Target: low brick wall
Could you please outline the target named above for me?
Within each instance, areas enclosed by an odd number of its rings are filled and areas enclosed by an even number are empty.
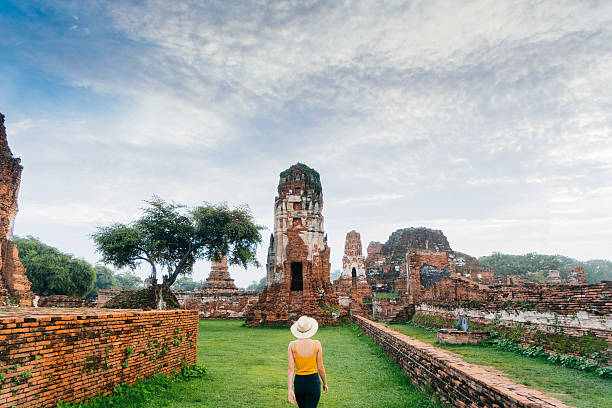
[[[43,296],[39,298],[37,305],[39,307],[54,307],[67,308],[90,307],[94,307],[93,302],[87,299],[81,298],[75,298],[63,295],[53,295],[49,296]]]
[[[244,319],[249,308],[258,301],[259,292],[253,291],[241,291],[237,290],[232,292],[215,291],[214,289],[205,289],[207,290],[187,291],[173,291],[182,308],[186,309],[197,310],[201,318],[206,319]]]
[[[588,357],[595,352],[599,352],[608,364],[612,364],[612,314],[604,316],[592,314],[585,312],[578,312],[574,315],[558,315],[554,313],[529,310],[520,311],[516,310],[493,310],[487,311],[471,309],[442,307],[423,303],[416,306],[416,313],[423,315],[436,316],[447,322],[447,327],[453,327],[459,316],[467,316],[475,328],[494,324],[498,328],[485,330],[509,331],[513,332],[512,340],[524,347],[542,346],[546,351],[574,356],[579,358]]]
[[[258,301],[259,292],[255,291],[218,291],[214,289],[204,289],[206,290],[184,291],[172,291],[179,303],[180,307],[184,309],[197,310],[201,319],[244,319],[249,308]],[[97,307],[102,307],[115,296],[121,293],[121,290],[98,290],[98,296]]]
[[[132,383],[139,378],[149,377],[155,374],[170,374],[178,372],[183,364],[190,365],[195,364],[198,327],[198,315],[196,311],[182,310],[159,311],[79,309],[69,310],[27,308],[12,312],[0,312],[0,407],[55,407],[58,401],[69,402],[88,399],[98,394],[109,394],[117,384]]]
[[[395,360],[412,380],[421,386],[429,385],[434,392],[445,402],[457,407],[568,407],[562,402],[519,384],[514,383],[490,369],[465,362],[451,353],[392,330],[382,324],[373,322],[360,316],[353,316],[354,321]]]
[[[99,291],[98,289],[98,294],[96,306],[99,308],[101,308],[109,301],[114,297],[122,292],[122,290],[116,289],[100,289]]]
[[[416,303],[424,302],[442,307],[463,307],[484,310],[531,310],[546,313],[555,313],[561,315],[574,315],[580,312],[587,312],[593,315],[606,316],[612,314],[612,281],[603,281],[597,284],[585,285],[546,285],[530,283],[488,286],[478,284],[462,277],[443,278],[429,290],[420,293],[412,300]]]
[[[478,344],[485,340],[489,339],[491,336],[490,332],[484,331],[466,331],[447,329],[442,329],[437,331],[437,337],[438,341],[442,343],[457,344]]]

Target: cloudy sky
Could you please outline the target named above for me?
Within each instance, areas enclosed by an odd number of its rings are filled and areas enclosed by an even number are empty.
[[[5,114],[10,145],[24,166],[16,235],[33,235],[62,250],[94,262],[98,259],[89,236],[97,226],[136,219],[144,200],[154,195],[192,205],[205,201],[249,204],[258,222],[272,229],[273,205],[279,172],[300,160],[320,171],[323,185],[325,225],[332,252],[332,269],[340,268],[345,234],[353,228],[361,233],[364,247],[372,240],[385,241],[391,232],[401,227],[420,226],[443,229],[453,248],[479,257],[497,251],[512,253],[559,253],[584,260],[594,258],[612,259],[612,1],[396,1],[392,2],[298,1],[29,1],[0,1],[0,112]],[[239,287],[265,275],[264,269],[231,269]],[[208,263],[201,263],[194,272],[196,280],[208,276]],[[265,245],[259,252],[264,263]]]

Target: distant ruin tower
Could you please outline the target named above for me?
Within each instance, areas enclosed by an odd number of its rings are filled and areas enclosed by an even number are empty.
[[[234,293],[237,289],[234,283],[234,279],[230,277],[228,269],[227,258],[224,256],[221,261],[213,261],[211,265],[211,271],[202,289],[215,291],[215,293]]]
[[[365,307],[364,302],[371,302],[372,294],[371,286],[366,277],[365,259],[362,253],[362,246],[360,234],[353,229],[346,235],[342,274],[333,284],[341,306],[346,309],[368,317],[371,313],[371,308]]]
[[[322,188],[319,173],[302,163],[297,163],[281,173],[274,209],[274,232],[270,239],[270,247],[268,252],[266,289],[260,294],[258,303],[251,309],[245,322],[250,325],[289,325],[303,314],[316,318],[320,324],[330,324],[334,323],[339,311],[337,298],[330,283],[330,251],[324,231],[322,210],[323,206]]]
[[[365,264],[365,259],[362,253],[362,246],[360,234],[354,230],[353,230],[346,234],[344,257],[343,258],[343,270],[341,276],[342,279],[352,279],[352,286],[356,286],[357,280],[362,281],[366,281]]]
[[[32,306],[33,295],[30,291],[30,283],[25,274],[25,269],[18,257],[18,249],[12,239],[14,221],[18,210],[17,201],[21,177],[22,167],[18,158],[14,158],[8,144],[4,122],[4,116],[0,113],[0,306],[11,304],[23,306]]]

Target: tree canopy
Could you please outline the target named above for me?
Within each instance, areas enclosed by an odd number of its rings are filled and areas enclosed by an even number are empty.
[[[199,259],[220,260],[222,256],[226,256],[230,264],[239,264],[246,268],[250,264],[259,266],[256,257],[256,249],[261,240],[262,226],[256,225],[248,206],[243,206],[230,210],[225,203],[215,205],[206,203],[201,206],[190,208],[180,204],[165,201],[154,196],[143,210],[143,216],[129,224],[118,223],[98,228],[92,236],[98,252],[102,255],[102,262],[120,268],[126,267],[133,269],[144,263],[150,265],[152,281],[156,284],[160,273],[162,278],[162,286],[169,288],[179,276],[192,273],[194,262]]]
[[[92,299],[97,297],[98,290],[103,289],[114,289],[118,288],[117,281],[115,278],[115,272],[109,268],[105,266],[101,265],[95,265],[94,268],[96,276],[93,288],[87,295],[87,298]]]
[[[71,255],[63,253],[57,249],[43,243],[34,237],[29,236],[25,238],[14,237],[14,241],[18,247],[20,259],[26,269],[26,275],[32,284],[31,288],[33,292],[41,296],[54,295],[65,295],[73,297],[84,297],[92,290],[96,276],[94,269],[87,261],[76,259]]]
[[[496,252],[489,256],[480,257],[479,261],[484,268],[490,269],[494,270],[496,274],[503,275],[525,275],[529,272],[533,272],[553,270],[559,270],[562,277],[567,278],[571,270],[577,267],[584,267],[587,283],[595,283],[605,280],[612,280],[612,262],[607,260],[591,260],[584,262],[561,255],[546,255],[534,253],[530,253],[522,255],[513,255]],[[536,274],[527,279],[539,282],[545,281],[544,276]]]
[[[117,289],[126,290],[135,290],[141,288],[143,285],[143,280],[132,271],[122,271],[124,272],[116,273],[114,277],[117,283]]]

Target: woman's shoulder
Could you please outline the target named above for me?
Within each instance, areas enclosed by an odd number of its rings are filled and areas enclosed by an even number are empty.
[[[321,346],[321,344],[319,340],[314,340],[313,338],[313,340],[318,347],[320,348]]]

